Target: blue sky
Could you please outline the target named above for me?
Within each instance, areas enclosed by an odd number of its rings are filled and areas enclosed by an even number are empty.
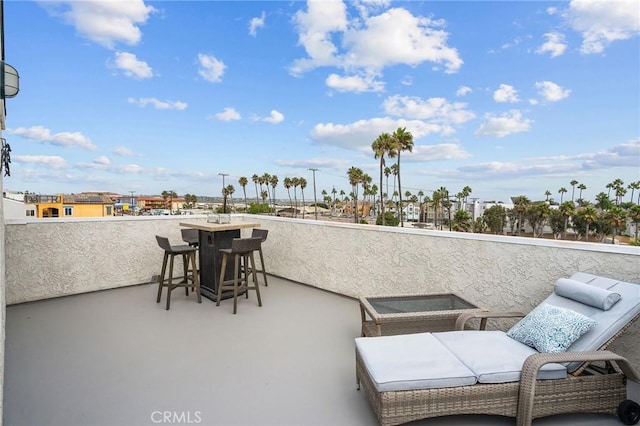
[[[480,200],[508,200],[509,196],[525,195],[534,200],[544,199],[546,189],[558,200],[561,186],[570,190],[574,179],[587,186],[582,196],[590,201],[617,177],[627,184],[640,179],[640,4],[636,0],[522,1],[238,1],[5,1],[5,59],[20,72],[20,94],[8,101],[5,137],[12,147],[11,176],[4,179],[5,189],[45,194],[90,191],[149,194],[172,190],[179,194],[220,195],[223,172],[241,197],[240,176],[249,177],[248,196],[255,196],[251,175],[268,173],[280,177],[276,195],[285,199],[284,177],[306,177],[306,198],[312,197],[312,168],[316,168],[317,191],[350,190],[346,170],[356,165],[379,183],[379,160],[374,159],[371,143],[381,133],[404,127],[414,135],[414,152],[401,154],[402,190],[429,192],[444,186],[454,195],[467,185]]]

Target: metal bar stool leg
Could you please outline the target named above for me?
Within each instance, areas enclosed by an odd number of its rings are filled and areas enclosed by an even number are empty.
[[[260,247],[259,252],[260,261],[261,267],[261,271],[263,275],[265,286],[268,286],[266,271],[264,259],[263,254],[262,247]]]
[[[262,306],[260,293],[258,280],[257,278],[255,262],[254,252],[250,252],[250,259],[252,267],[253,283],[254,284],[253,289],[255,289],[257,298],[258,300],[258,306]],[[248,287],[247,289],[247,294],[248,292]],[[265,283],[266,285],[266,280]]]
[[[170,305],[171,293],[174,287],[173,284],[173,277],[174,259],[174,255],[170,253],[170,264],[168,282],[168,289],[166,306],[166,310],[170,310]]]
[[[164,285],[165,276],[167,264],[168,257],[168,253],[166,251],[164,254],[162,267],[161,272],[159,279],[158,293],[157,296],[157,303],[159,303],[161,299],[162,290]]]

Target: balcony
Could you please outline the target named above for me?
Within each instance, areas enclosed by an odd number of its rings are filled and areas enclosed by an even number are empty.
[[[155,302],[156,285],[152,283],[159,270],[162,255],[154,240],[155,233],[179,242],[181,218],[172,216],[68,221],[61,219],[14,222],[5,226],[7,307],[4,385],[4,424],[129,425],[168,423],[227,425],[371,425],[377,422],[364,393],[355,390],[353,338],[360,334],[359,306],[353,297],[362,295],[455,291],[481,306],[510,310],[529,310],[545,297],[555,280],[579,270],[637,282],[640,275],[640,248],[417,230],[250,216],[271,232],[265,246],[266,263],[273,276],[262,291],[264,307],[258,308],[254,295],[239,301],[239,315],[231,315],[231,300],[218,307],[206,298],[200,305],[176,289],[170,311]],[[621,424],[612,415],[565,415],[536,420],[533,425]],[[513,419],[488,416],[455,416],[416,422],[425,426],[458,424],[477,425],[514,424]],[[612,348],[640,366],[637,324]],[[631,398],[638,400],[638,388],[633,386]]]

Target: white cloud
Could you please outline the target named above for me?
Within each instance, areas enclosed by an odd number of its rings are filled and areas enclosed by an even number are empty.
[[[152,68],[148,66],[146,62],[138,60],[135,54],[124,52],[116,52],[115,55],[114,66],[123,71],[126,76],[142,79],[150,78],[154,76]]]
[[[496,102],[503,103],[507,102],[512,103],[520,102],[517,94],[517,90],[512,86],[504,84],[501,84],[497,90],[493,93],[493,98]]]
[[[615,41],[628,39],[640,35],[640,21],[638,17],[640,13],[640,7],[637,0],[572,0],[564,14],[564,16],[573,30],[581,33],[583,40],[580,51],[585,54],[600,53],[610,44]]]
[[[493,136],[501,138],[514,133],[529,131],[531,126],[532,120],[523,118],[521,111],[513,110],[497,116],[493,114],[486,114],[485,117],[487,121],[473,134],[477,136]]]
[[[564,89],[560,86],[550,81],[544,81],[540,82],[536,82],[535,86],[538,90],[539,95],[547,102],[556,102],[565,98],[568,97],[571,91],[567,89]]]
[[[215,114],[215,118],[221,121],[226,121],[226,122],[230,121],[239,120],[241,119],[241,116],[234,108],[230,107],[226,107],[223,111]]]
[[[306,12],[299,10],[294,20],[296,24],[300,43],[305,49],[308,57],[295,60],[290,69],[293,75],[298,75],[315,68],[325,66],[332,66],[348,70],[358,70],[373,74],[379,73],[384,67],[399,64],[416,66],[424,62],[431,62],[444,66],[445,72],[450,73],[457,72],[463,63],[456,49],[447,45],[448,33],[442,29],[445,21],[416,16],[402,8],[392,8],[374,16],[369,16],[368,12],[388,4],[387,2],[367,2],[370,7],[360,8],[361,17],[350,20],[347,16],[347,9],[343,1],[310,1]],[[341,50],[332,40],[342,37]],[[360,6],[367,6],[366,2],[359,2]]]
[[[383,104],[384,111],[388,114],[413,119],[426,119],[438,122],[461,124],[475,118],[475,114],[465,109],[468,104],[459,102],[451,103],[444,98],[431,98],[424,100],[418,97],[413,97],[394,95],[386,99]]]
[[[275,160],[274,163],[280,166],[296,168],[303,168],[305,169],[312,168],[333,169],[342,171],[348,169],[349,165],[351,164],[349,160],[334,158],[310,158],[312,159],[290,160]]]
[[[27,164],[36,164],[45,166],[49,168],[56,169],[63,169],[67,168],[67,164],[63,158],[58,156],[45,156],[23,155],[13,156],[13,159],[15,162]]]
[[[140,173],[145,170],[144,169],[144,168],[138,165],[134,164],[128,164],[130,165],[117,166],[113,167],[113,170],[119,173],[126,173],[135,174]]]
[[[264,27],[265,19],[265,12],[263,11],[260,17],[255,17],[250,20],[249,29],[249,33],[250,35],[255,37],[257,34],[257,30]]]
[[[563,34],[554,32],[544,34],[545,41],[536,51],[536,53],[541,54],[550,53],[551,58],[553,58],[561,55],[566,51],[567,45],[565,41],[565,37]]]
[[[145,107],[148,105],[150,105],[156,109],[168,109],[183,110],[187,108],[187,103],[180,101],[161,101],[155,98],[137,98],[139,99],[132,98],[128,98],[128,103],[135,104],[141,107]]]
[[[98,148],[92,143],[90,139],[79,132],[60,132],[53,135],[50,130],[42,126],[33,126],[29,128],[21,127],[14,129],[9,129],[8,132],[37,142],[48,143],[59,146],[68,147],[78,147],[94,151]]]
[[[269,116],[267,117],[260,118],[256,118],[256,120],[265,122],[273,124],[277,124],[283,121],[284,121],[284,115],[280,112],[276,110],[272,110]]]
[[[156,11],[152,6],[146,6],[143,0],[129,0],[127,1],[75,1],[41,2],[42,6],[48,9],[51,14],[62,17],[68,24],[72,25],[81,36],[98,43],[108,48],[113,48],[115,44],[121,42],[131,45],[139,44],[142,34],[139,26],[145,23],[151,14]]]
[[[116,146],[112,151],[115,155],[123,157],[131,157],[136,156],[135,152],[132,150],[128,148],[120,146]]]
[[[371,143],[383,132],[391,132],[400,127],[404,127],[411,132],[415,139],[434,134],[449,135],[454,133],[453,127],[446,125],[429,123],[419,120],[415,120],[397,119],[389,117],[383,117],[357,121],[349,124],[319,123],[314,126],[311,133],[311,137],[316,143],[341,147],[346,149],[359,150],[366,152],[371,150]]]
[[[459,86],[459,87],[456,92],[456,96],[462,97],[468,95],[466,94],[472,93],[472,89],[470,87],[466,86],[462,85],[464,86]]]
[[[327,86],[340,92],[352,92],[356,93],[371,92],[380,92],[384,90],[384,82],[376,81],[374,76],[348,76],[342,77],[336,74],[330,74],[326,81]]]
[[[471,154],[464,149],[461,145],[452,143],[444,143],[446,144],[428,145],[415,145],[411,156],[410,156],[408,161],[413,162],[439,161],[446,160],[465,159],[471,157]]]
[[[444,21],[439,21],[428,18],[414,16],[404,8],[394,8],[388,10],[380,15],[369,18],[365,21],[362,29],[355,28],[347,32],[344,36],[344,44],[348,49],[345,59],[347,65],[376,69],[381,69],[386,66],[398,64],[405,64],[415,66],[426,61],[444,65],[446,73],[456,73],[463,63],[456,49],[447,46],[448,33],[441,29],[444,25]]]
[[[582,168],[591,170],[594,169],[608,169],[614,167],[635,167],[637,169],[640,164],[640,139],[636,139],[615,146],[606,150],[593,153],[582,154],[574,157],[582,162]]]
[[[211,55],[202,54],[198,54],[198,60],[200,67],[198,74],[207,81],[212,82],[221,82],[222,78],[227,67],[223,62]]]
[[[296,60],[290,69],[293,74],[299,74],[320,66],[337,65],[339,62],[335,56],[337,48],[331,40],[331,33],[347,30],[346,5],[340,0],[332,0],[330,1],[307,1],[307,12],[301,10],[296,13],[294,20],[299,37],[299,44],[305,48],[308,58]]]
[[[112,163],[111,162],[109,158],[105,156],[101,156],[96,158],[93,160],[93,163],[98,164],[104,166],[108,166]]]

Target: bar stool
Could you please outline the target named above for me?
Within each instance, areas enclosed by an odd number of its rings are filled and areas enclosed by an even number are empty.
[[[262,248],[262,244],[261,243],[259,251],[260,263],[261,269],[257,269],[256,272],[261,272],[263,276],[264,280],[264,285],[268,287],[267,278],[265,265]],[[260,237],[262,243],[267,240],[268,230],[255,228],[252,231],[252,237]]]
[[[162,268],[159,280],[159,284],[157,298],[157,304],[161,299],[163,286],[168,288],[167,295],[166,310],[170,309],[171,292],[178,287],[185,287],[186,296],[189,294],[189,287],[194,287],[197,297],[198,304],[202,302],[198,274],[196,268],[196,253],[197,249],[188,245],[182,245],[172,246],[167,238],[156,235],[156,239],[160,247],[164,250],[164,254]],[[179,255],[182,256],[183,270],[183,280],[179,283],[173,284],[173,274],[174,258]],[[165,279],[167,263],[170,257],[168,277],[169,278]],[[192,266],[191,270],[189,270],[189,265],[190,261]],[[188,275],[191,271],[191,276]]]
[[[181,229],[181,233],[182,239],[185,242],[190,246],[195,248],[199,248],[199,231],[196,229]],[[197,254],[195,259],[199,260],[199,256]],[[199,271],[199,269],[196,265],[196,271]],[[191,273],[191,270],[187,271]]]
[[[260,237],[250,238],[233,238],[231,248],[225,248],[218,250],[223,254],[219,284],[217,290],[217,295],[216,306],[220,305],[222,294],[224,290],[233,290],[234,302],[233,314],[237,313],[237,301],[238,293],[244,290],[246,298],[248,298],[248,290],[255,290],[258,301],[258,306],[262,306],[258,282],[256,272],[254,252],[259,250],[262,239]],[[234,259],[234,275],[232,279],[225,279],[225,275],[228,260],[232,255]],[[249,272],[253,277],[253,286],[249,286]]]
[[[187,243],[188,243],[189,246],[196,247],[196,249],[199,245],[199,231],[196,229],[181,229],[181,233],[183,241]]]

